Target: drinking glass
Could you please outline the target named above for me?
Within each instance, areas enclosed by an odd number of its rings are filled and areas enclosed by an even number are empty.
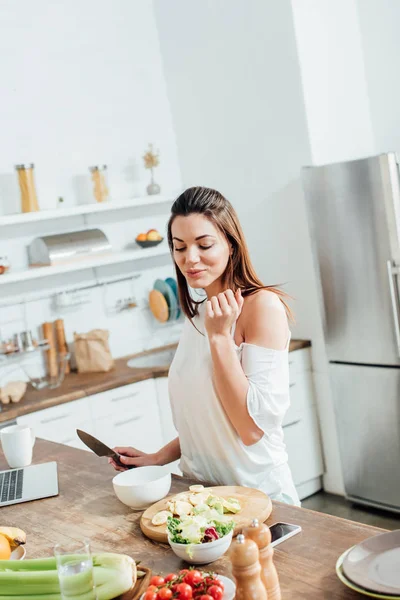
[[[83,540],[81,541],[72,541],[65,544],[57,544],[54,549],[56,559],[60,590],[62,600],[67,600],[85,593],[85,600],[97,600],[93,576],[93,566],[89,540]]]

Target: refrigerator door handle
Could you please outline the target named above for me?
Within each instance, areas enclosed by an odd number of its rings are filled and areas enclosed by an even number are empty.
[[[398,308],[398,303],[396,293],[394,278],[394,273],[392,264],[391,260],[387,260],[387,265],[389,281],[389,287],[391,299],[392,308],[394,324],[397,349],[398,356],[400,357],[400,326]]]

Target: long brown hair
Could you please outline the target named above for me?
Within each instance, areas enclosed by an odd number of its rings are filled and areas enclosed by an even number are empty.
[[[204,187],[191,187],[184,191],[175,201],[171,210],[171,214],[168,224],[168,241],[172,256],[173,254],[172,224],[177,216],[187,216],[194,213],[202,214],[212,222],[225,236],[233,250],[222,278],[224,286],[235,291],[240,288],[244,297],[249,296],[262,289],[266,289],[278,295],[286,310],[288,317],[292,320],[292,313],[286,301],[288,296],[275,285],[269,286],[264,285],[258,277],[252,265],[244,235],[236,212],[228,200],[218,191]],[[185,278],[175,262],[176,273],[181,307],[184,313],[190,320],[198,314],[198,307],[204,300],[197,301],[192,298]]]

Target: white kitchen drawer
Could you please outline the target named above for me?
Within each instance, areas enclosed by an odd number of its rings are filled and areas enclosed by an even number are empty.
[[[149,402],[153,405],[156,405],[156,391],[153,378],[144,381],[123,386],[97,394],[88,397],[91,412],[94,419],[108,417],[117,413],[130,415],[147,411],[146,406]]]
[[[305,410],[301,420],[285,427],[284,432],[286,446],[289,459],[289,463],[295,484],[300,485],[323,474],[323,463],[321,451],[318,425],[316,411],[312,405]]]
[[[34,430],[55,428],[58,429],[68,425],[70,422],[75,423],[90,421],[91,417],[89,406],[86,398],[66,403],[22,416],[17,418],[17,423],[31,426]]]
[[[158,450],[164,445],[155,385],[154,380],[149,380],[112,390],[113,394],[108,394],[108,398],[102,398],[99,405],[97,398],[91,406],[100,406],[103,416],[99,417],[96,410],[92,407],[92,412],[95,416],[94,424],[97,437],[109,446],[132,446],[145,452],[154,452]]]
[[[297,421],[301,420],[308,407],[314,405],[314,394],[312,372],[310,371],[305,371],[305,372],[298,374],[295,381],[290,383],[290,406],[283,421],[283,426],[286,426]]]
[[[304,348],[289,353],[288,359],[289,363],[289,367],[290,381],[292,382],[296,381],[298,375],[306,371],[311,371],[311,348]]]

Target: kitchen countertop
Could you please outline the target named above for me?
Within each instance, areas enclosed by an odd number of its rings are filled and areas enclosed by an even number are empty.
[[[114,368],[110,371],[105,373],[89,373],[81,374],[74,372],[67,375],[62,385],[56,389],[35,390],[30,386],[20,402],[15,404],[1,405],[0,423],[5,422],[26,414],[82,398],[94,394],[151,378],[164,377],[168,376],[168,368],[163,367],[141,368],[131,368],[127,366],[128,360],[134,357],[177,348],[175,343],[138,354],[116,359]],[[311,342],[307,340],[291,340],[289,350],[290,352],[311,346]]]
[[[105,461],[87,452],[47,441],[37,440],[34,450],[34,463],[57,460],[59,476],[59,496],[1,508],[2,526],[19,526],[27,532],[26,558],[51,556],[55,543],[90,537],[92,550],[126,553],[158,573],[164,574],[182,568],[183,563],[172,552],[168,546],[156,543],[144,537],[139,526],[141,512],[135,512],[118,501],[113,491],[112,480],[115,472]],[[335,573],[335,561],[346,549],[369,537],[384,532],[381,529],[301,508],[273,502],[273,510],[267,524],[281,521],[299,524],[303,531],[275,549],[274,560],[281,584],[283,600],[357,600],[359,595],[345,587],[338,579]],[[186,490],[193,482],[173,475],[171,492],[176,493]],[[230,562],[224,557],[212,564],[213,571],[230,576]],[[0,468],[7,468],[4,457],[0,451]]]

